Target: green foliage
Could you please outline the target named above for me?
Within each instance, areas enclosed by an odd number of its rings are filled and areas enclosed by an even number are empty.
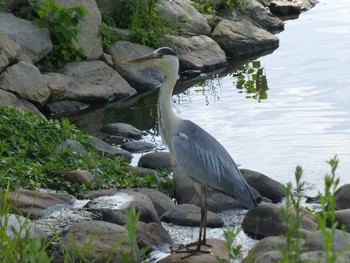
[[[114,156],[102,157],[87,147],[89,140],[89,136],[72,126],[67,119],[55,120],[46,120],[30,112],[25,112],[12,108],[6,107],[0,109],[0,160],[0,188],[4,188],[9,181],[12,189],[25,188],[48,188],[75,194],[80,194],[89,190],[105,188],[131,188],[144,187],[159,188],[161,190],[172,189],[172,181],[166,174],[158,177],[148,176],[141,178],[131,173],[126,173],[123,168],[127,165],[119,158]],[[66,171],[77,170],[75,169],[88,170],[98,176],[94,182],[81,184],[73,183],[65,180],[63,173]],[[81,143],[89,153],[86,155],[77,153],[69,149],[61,151],[56,150],[58,146],[68,139],[74,140]]]
[[[38,237],[30,236],[30,229],[32,225],[26,218],[18,229],[16,229],[10,225],[9,218],[10,211],[14,209],[9,201],[8,193],[10,189],[9,185],[3,189],[7,190],[1,193],[0,192],[1,197],[0,208],[0,262],[6,263],[17,262],[41,262],[45,263],[47,262],[51,262],[52,258],[48,256],[47,251],[49,244],[48,242],[43,241]],[[9,231],[7,230],[12,229]]]
[[[236,84],[236,88],[243,91],[248,94],[245,98],[252,98],[256,99],[260,102],[263,99],[267,99],[267,90],[269,90],[267,79],[266,75],[264,71],[264,67],[262,67],[260,61],[253,61],[245,64],[243,68],[232,75],[237,79]]]
[[[229,263],[230,262],[234,262],[234,260],[239,258],[241,256],[242,250],[242,246],[240,245],[235,245],[234,242],[235,239],[241,230],[242,229],[238,229],[234,230],[225,230],[224,233],[225,242],[225,246],[228,252]],[[216,259],[219,263],[223,263],[227,261],[218,257],[216,257]]]
[[[320,192],[318,193],[321,205],[321,210],[316,216],[319,224],[319,228],[323,235],[324,239],[326,258],[327,263],[337,262],[337,254],[334,250],[334,239],[335,231],[338,225],[335,218],[335,203],[334,194],[339,184],[339,178],[336,178],[335,173],[339,161],[336,155],[335,157],[326,162],[331,166],[331,174],[326,174],[324,179],[325,183],[324,195]]]
[[[76,47],[78,40],[77,38],[80,32],[78,27],[78,23],[83,20],[86,15],[86,10],[80,5],[70,8],[63,8],[54,0],[45,0],[41,1],[35,0],[28,0],[31,6],[37,15],[33,22],[42,28],[47,28],[50,32],[53,45],[53,50],[45,59],[45,64],[51,66],[56,66],[63,67],[65,63],[73,60],[80,61],[83,56],[83,49],[80,47]]]
[[[301,179],[303,172],[302,167],[297,166],[295,172],[296,187],[294,191],[292,189],[292,183],[290,182],[285,186],[284,190],[286,198],[286,203],[285,207],[281,211],[281,216],[285,223],[287,228],[287,231],[284,237],[287,243],[287,247],[281,251],[284,258],[279,262],[283,263],[294,262],[296,263],[301,262],[300,256],[303,251],[299,243],[298,238],[302,237],[299,227],[303,218],[303,216],[300,204],[301,200],[303,196],[303,191],[305,183],[301,181]],[[296,214],[293,217],[293,211]]]
[[[194,0],[193,2],[193,6],[200,12],[211,14],[215,14],[218,9],[222,8],[226,9],[230,8],[234,8],[243,7],[247,4],[247,0],[223,0],[218,3],[218,1],[214,2],[211,0]]]
[[[99,34],[101,35],[102,39],[102,45],[105,50],[109,48],[109,46],[119,40],[123,40],[123,37],[112,27],[105,23],[101,23],[99,29]]]
[[[0,12],[4,11],[5,9],[5,5],[3,0],[0,0]]]

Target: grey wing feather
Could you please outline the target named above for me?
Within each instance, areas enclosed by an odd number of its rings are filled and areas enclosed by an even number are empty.
[[[172,139],[172,146],[177,165],[190,177],[195,180],[223,192],[228,195],[233,197],[239,201],[244,206],[250,209],[254,209],[257,205],[248,185],[241,174],[235,163],[229,154],[219,142],[211,135],[194,123],[188,120],[182,120],[180,127],[179,132],[174,135]]]

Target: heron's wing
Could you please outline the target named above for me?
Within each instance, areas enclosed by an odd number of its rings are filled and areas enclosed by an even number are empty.
[[[172,146],[177,165],[190,177],[199,182],[210,186],[231,196],[238,200],[243,205],[250,209],[256,207],[256,202],[250,190],[248,185],[244,179],[232,158],[220,143],[211,135],[194,123],[188,120],[183,120],[178,131],[172,139]]]

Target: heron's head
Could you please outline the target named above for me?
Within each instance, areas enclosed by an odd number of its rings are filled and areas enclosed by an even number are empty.
[[[178,71],[179,63],[178,58],[176,52],[170,48],[168,47],[162,47],[149,54],[143,56],[132,60],[127,63],[129,64],[148,63],[159,67],[166,71],[173,67],[175,67]]]

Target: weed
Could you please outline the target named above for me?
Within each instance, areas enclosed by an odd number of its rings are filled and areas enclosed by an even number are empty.
[[[109,46],[119,40],[124,40],[123,36],[117,32],[114,28],[105,23],[101,23],[100,27],[99,28],[99,34],[101,35],[102,39],[102,45],[105,50],[109,48]]]
[[[234,230],[225,230],[224,233],[225,242],[225,246],[228,252],[228,254],[229,262],[233,262],[233,261],[241,256],[242,252],[242,246],[240,245],[235,245],[234,242],[235,239],[241,230],[242,229],[236,229]],[[226,261],[218,257],[216,257],[216,259],[219,263],[223,263],[226,262]]]

